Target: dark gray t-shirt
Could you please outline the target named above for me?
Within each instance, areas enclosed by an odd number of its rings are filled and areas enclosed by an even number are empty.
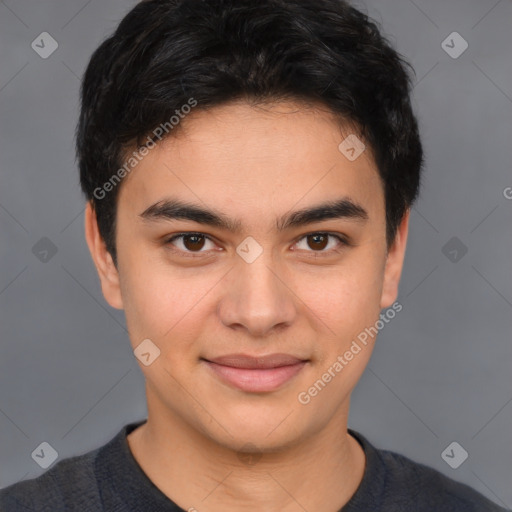
[[[145,474],[131,453],[126,436],[145,421],[144,420],[124,426],[114,438],[105,445],[85,454],[64,459],[36,478],[16,483],[0,491],[0,512],[158,512],[185,512],[158,489]],[[340,512],[502,512],[506,511],[471,488],[446,477],[439,472],[396,453],[375,448],[364,436],[348,428],[350,433],[361,444],[366,456],[366,465],[363,478],[356,492]]]

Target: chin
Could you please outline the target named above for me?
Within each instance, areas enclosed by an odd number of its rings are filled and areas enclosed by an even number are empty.
[[[293,412],[292,407],[281,407],[278,414],[274,411],[262,412],[261,408],[253,407],[252,410],[246,408],[242,411],[230,414],[225,412],[221,417],[221,426],[215,421],[203,426],[203,432],[213,441],[229,449],[238,452],[247,444],[249,451],[262,452],[277,452],[298,443],[306,437],[309,430],[313,431],[315,427],[310,428],[297,421],[297,411]]]

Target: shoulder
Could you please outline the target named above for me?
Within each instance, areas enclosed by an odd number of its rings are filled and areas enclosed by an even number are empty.
[[[94,466],[95,459],[99,449],[95,449],[85,454],[71,457],[62,460],[36,478],[18,482],[0,490],[0,511],[5,512],[54,512],[58,510],[78,510],[82,511],[99,510],[99,493],[96,481]]]
[[[349,431],[356,439],[364,450],[366,458],[366,466],[362,482],[349,504],[343,511],[375,510],[381,512],[430,512],[434,510],[440,512],[512,512],[498,505],[469,486],[444,475],[439,471],[396,452],[376,448],[366,437],[350,428]]]
[[[446,476],[433,468],[412,460],[405,456],[388,450],[377,450],[378,454],[381,459],[386,470],[386,488],[396,496],[401,496],[409,510],[415,510],[419,512],[435,510],[450,512],[503,512],[507,511],[469,486]]]

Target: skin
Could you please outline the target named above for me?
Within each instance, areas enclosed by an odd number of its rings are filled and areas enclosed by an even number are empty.
[[[351,394],[370,358],[374,342],[369,343],[305,406],[297,400],[298,393],[308,390],[349,347],[358,334],[378,320],[382,308],[390,307],[397,297],[407,239],[409,211],[404,215],[391,248],[386,247],[384,190],[368,147],[356,161],[349,161],[337,147],[352,130],[347,126],[343,131],[330,113],[321,107],[283,101],[257,108],[241,101],[189,114],[180,126],[181,130],[158,144],[123,181],[118,202],[116,237],[118,260],[117,269],[99,233],[93,208],[86,207],[86,238],[101,281],[104,297],[113,308],[124,309],[133,350],[147,337],[162,351],[149,367],[138,362],[146,380],[148,421],[128,436],[128,443],[137,462],[158,488],[184,510],[210,511],[336,511],[349,501],[363,478],[365,458],[362,448],[346,430]],[[260,355],[283,352],[310,360],[301,371],[276,391],[250,394],[222,383],[200,359],[233,353]],[[238,234],[187,220],[146,221],[139,215],[151,205],[170,195],[218,211],[242,224]],[[366,209],[369,219],[330,219],[280,232],[275,229],[276,219],[286,213],[346,196]],[[264,251],[253,263],[247,263],[235,250],[248,235],[254,238]],[[323,247],[306,235],[324,232],[349,237],[349,247],[332,238]],[[187,231],[209,235],[200,246],[182,238],[166,244],[169,236]],[[250,464],[239,453],[248,442],[255,455]]]

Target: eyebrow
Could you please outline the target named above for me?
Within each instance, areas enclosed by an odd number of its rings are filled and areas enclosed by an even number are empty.
[[[145,209],[139,216],[145,221],[186,220],[218,228],[235,233],[241,232],[242,224],[239,220],[231,219],[221,212],[211,209],[207,209],[192,203],[182,201],[176,198],[165,198]],[[348,219],[363,222],[369,218],[368,212],[360,205],[349,198],[344,197],[338,200],[326,202],[286,214],[276,220],[276,231],[283,231],[290,228],[304,226],[317,222],[333,219]]]

